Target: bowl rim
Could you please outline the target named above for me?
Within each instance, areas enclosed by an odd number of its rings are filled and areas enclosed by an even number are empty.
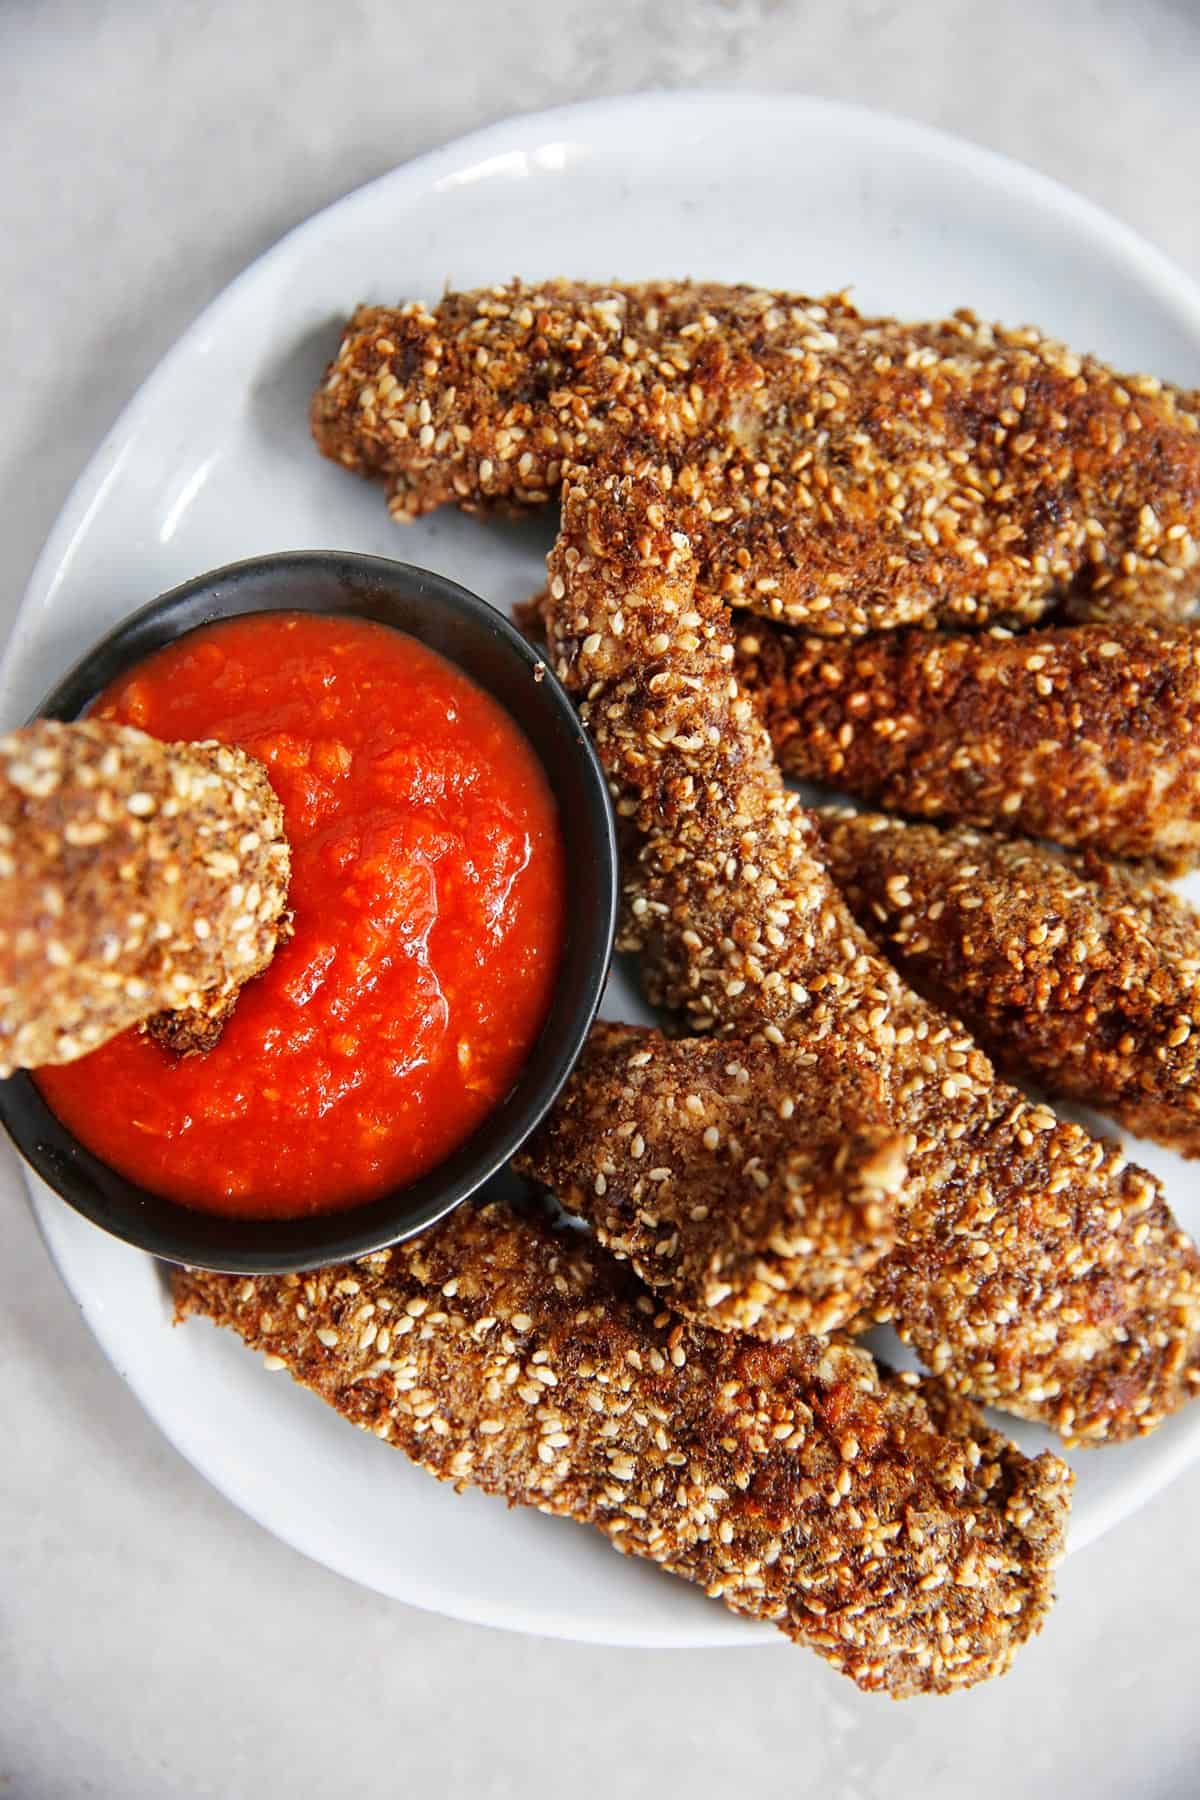
[[[397,560],[345,550],[292,550],[247,558],[201,573],[159,595],[117,622],[56,681],[30,716],[75,720],[117,675],[191,632],[227,619],[281,610],[372,619],[425,641],[411,619],[403,623],[377,616],[401,605],[440,609],[440,616],[481,632],[528,673],[533,694],[576,762],[584,803],[564,830],[578,828],[593,852],[586,907],[574,903],[575,863],[567,856],[567,930],[557,984],[541,1030],[510,1092],[445,1159],[414,1181],[360,1206],[289,1219],[251,1220],[198,1210],[138,1185],[96,1156],[56,1117],[27,1070],[0,1081],[0,1122],[23,1158],[60,1199],[110,1235],[165,1260],[230,1273],[287,1273],[368,1255],[423,1232],[487,1185],[510,1183],[509,1161],[550,1110],[577,1060],[599,1007],[613,953],[618,908],[618,853],[614,812],[603,770],[569,697],[544,658],[496,607],[449,577]],[[557,791],[566,774],[552,766],[519,715],[476,672],[464,671],[509,711]],[[582,993],[566,1019],[555,1017],[569,958],[582,966]],[[307,576],[338,586],[343,598],[315,604],[285,590]],[[526,1078],[539,1061],[546,1064],[535,1081]],[[461,668],[452,651],[432,646]],[[470,1148],[486,1136],[492,1147]]]

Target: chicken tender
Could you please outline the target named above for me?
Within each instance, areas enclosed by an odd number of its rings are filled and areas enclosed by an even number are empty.
[[[985,325],[967,311],[927,325],[861,316],[842,295],[819,299],[734,286],[669,281],[630,286],[550,281],[447,295],[435,306],[360,307],[313,401],[312,426],[319,449],[342,466],[385,481],[393,517],[410,520],[442,504],[539,506],[559,487],[566,467],[652,450],[668,467],[676,494],[695,504],[691,531],[702,580],[729,601],[834,637],[919,623],[1033,622],[1064,598],[1097,617],[1135,606],[1173,616],[1191,608],[1200,582],[1200,423],[1193,400],[1150,377],[1122,377],[1030,329]]]
[[[810,1050],[823,1039],[850,1048],[879,1071],[891,1116],[905,1134],[909,1178],[896,1198],[896,1246],[873,1271],[868,1316],[890,1319],[949,1386],[1090,1442],[1142,1433],[1195,1392],[1200,1354],[1200,1257],[1170,1215],[1158,1184],[1119,1152],[1006,1086],[961,1026],[911,992],[852,919],[826,870],[816,822],[784,786],[765,728],[734,672],[734,637],[726,610],[698,581],[687,512],[651,467],[634,476],[595,468],[572,475],[564,497],[562,533],[552,554],[546,616],[553,666],[576,695],[608,774],[626,836],[624,947],[640,951],[649,996],[693,1025]]]
[[[636,1278],[587,1237],[497,1205],[461,1208],[432,1232],[361,1262],[298,1275],[252,1279],[188,1271],[175,1276],[178,1316],[200,1314],[230,1328],[353,1422],[391,1443],[436,1477],[597,1527],[619,1551],[649,1559],[747,1617],[770,1621],[866,1689],[902,1695],[959,1689],[1004,1671],[1019,1646],[1040,1628],[1052,1598],[1052,1569],[1061,1556],[1071,1474],[1048,1454],[1030,1461],[935,1384],[907,1376],[882,1378],[867,1354],[808,1336],[774,1347],[692,1325],[663,1310]]]
[[[771,1045],[699,1039],[667,1041],[660,1032],[600,1021],[547,1121],[515,1159],[515,1168],[542,1183],[677,1311],[724,1328],[748,1330],[781,1341],[801,1330],[828,1332],[862,1311],[866,1278],[894,1242],[893,1202],[906,1174],[902,1138],[886,1120],[879,1078],[827,1043],[785,1058]]]
[[[1200,857],[1200,631],[1184,626],[1092,625],[1010,635],[898,632],[842,643],[762,626],[739,635],[738,675],[759,696],[780,764],[797,778],[826,783],[873,805],[914,817],[955,821],[1182,869]]]
[[[266,966],[289,925],[284,911],[291,863],[280,807],[262,767],[239,750],[215,745],[163,744],[134,729],[97,722],[66,724],[42,720],[0,738],[0,1073],[74,1060],[141,1020],[176,1049],[203,1048],[213,1041],[238,989]]]
[[[1124,867],[1076,858],[1061,859],[1039,844],[832,810],[820,814],[832,871],[856,916],[919,990],[943,1001],[963,1017],[994,1056],[1015,1072],[1032,1078],[1052,1096],[1068,1097],[1110,1113],[1131,1130],[1192,1156],[1200,1155],[1200,915],[1165,884]]]

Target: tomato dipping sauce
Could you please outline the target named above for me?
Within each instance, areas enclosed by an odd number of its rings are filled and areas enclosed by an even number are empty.
[[[248,1218],[291,1218],[348,1208],[409,1182],[445,1159],[510,1091],[546,1017],[564,938],[565,865],[555,801],[535,752],[507,712],[464,673],[404,632],[353,618],[289,612],[248,615],[202,628],[146,659],[102,694],[90,716],[131,724],[167,741],[214,738],[239,745],[265,765],[282,805],[293,857],[289,902],[296,930],[263,974],[245,987],[215,1049],[179,1060],[134,1029],[73,1064],[40,1070],[35,1078],[50,1107],[87,1147],[126,1177],[192,1208]]]

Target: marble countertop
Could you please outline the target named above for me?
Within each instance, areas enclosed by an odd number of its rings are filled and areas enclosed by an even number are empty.
[[[615,1652],[516,1637],[430,1617],[357,1589],[281,1546],[207,1487],[159,1437],[84,1330],[37,1237],[11,1157],[2,1159],[0,1190],[0,1796],[36,1800],[345,1794],[604,1795],[820,1794],[824,1800],[957,1800],[957,1795],[1180,1796],[1194,1792],[1200,1725],[1195,1705],[1198,1471],[1061,1572],[1061,1602],[1047,1630],[1003,1683],[948,1701],[894,1705],[862,1697],[815,1661],[782,1647],[700,1653]],[[1199,276],[1200,13],[1190,0],[1054,0],[975,8],[950,0],[855,0],[833,7],[810,0],[558,0],[472,0],[418,11],[381,0],[145,3],[11,0],[0,12],[0,637],[6,633],[36,553],[72,482],[122,404],[201,305],[284,230],[359,182],[477,124],[559,101],[644,88],[705,85],[812,91],[909,113],[1036,164],[1117,212]]]

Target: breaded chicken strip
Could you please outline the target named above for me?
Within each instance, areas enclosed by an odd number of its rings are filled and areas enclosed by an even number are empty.
[[[1181,868],[1200,856],[1200,631],[1184,626],[1095,625],[1041,630],[1018,636],[907,631],[840,643],[764,626],[739,634],[738,675],[760,697],[780,764],[795,777],[827,783],[881,808],[915,817],[957,821]]]
[[[1015,635],[998,628],[980,634],[898,630],[840,642],[760,622],[737,631],[735,668],[761,707],[781,768],[796,779],[820,782],[897,813],[966,823],[1009,834],[1026,834],[1182,872],[1200,857],[1200,629],[1184,625],[1057,626]],[[545,589],[515,609],[515,620],[528,638],[545,646]]]
[[[825,1037],[874,1063],[893,1118],[906,1134],[909,1172],[896,1204],[897,1246],[873,1271],[870,1313],[890,1319],[948,1385],[1089,1442],[1144,1432],[1193,1393],[1200,1359],[1200,1257],[1170,1215],[1158,1184],[1119,1153],[998,1081],[988,1060],[958,1024],[910,992],[857,926],[829,878],[815,822],[783,784],[765,728],[733,671],[734,638],[727,612],[698,582],[686,513],[650,468],[634,477],[591,469],[572,477],[565,493],[561,536],[551,557],[547,623],[554,666],[574,692],[606,768],[626,834],[624,945],[641,952],[649,996],[699,1027],[810,1049]]]
[[[557,281],[446,295],[436,307],[360,308],[312,403],[312,427],[321,452],[346,467],[386,481],[394,517],[412,519],[440,505],[540,505],[558,488],[565,468],[654,445],[680,496],[694,503],[692,535],[703,581],[730,601],[830,636],[933,622],[1035,621],[1065,596],[1100,617],[1131,605],[1172,615],[1190,607],[1200,583],[1200,420],[1188,398],[1148,377],[1121,377],[1030,330],[983,325],[967,312],[929,325],[862,317],[840,295],[820,300],[741,287],[668,282],[629,286]]]
[[[635,1277],[586,1236],[495,1206],[461,1208],[433,1232],[359,1263],[273,1279],[181,1272],[175,1277],[178,1316],[202,1314],[232,1329],[353,1422],[387,1440],[437,1477],[597,1527],[622,1552],[647,1558],[745,1616],[771,1622],[867,1689],[902,1695],[958,1689],[1000,1673],[1045,1619],[1062,1545],[1071,1474],[1050,1455],[1030,1461],[991,1431],[975,1411],[913,1376],[881,1378],[867,1354],[808,1336],[774,1347],[694,1326],[664,1310]]]
[[[0,738],[0,1072],[72,1061],[140,1020],[176,1049],[205,1048],[214,1041],[240,987],[266,966],[290,924],[284,911],[291,863],[280,805],[261,766],[239,750],[213,744],[163,744],[132,728],[90,721],[71,724],[42,720]]]
[[[1033,1077],[1050,1095],[1069,1097],[1110,1113],[1130,1129],[1192,1156],[1200,1155],[1200,915],[1165,884],[1118,865],[1057,857],[1038,844],[830,809],[819,816],[832,872],[856,916],[918,989],[960,1013],[992,1054],[1016,1073]]]
[[[544,1184],[675,1309],[705,1322],[783,1340],[800,1331],[829,1332],[861,1312],[869,1273],[894,1244],[894,1201],[906,1173],[902,1138],[886,1119],[879,1077],[828,1042],[806,1055],[784,1055],[771,1045],[699,1039],[670,1041],[657,1031],[600,1021],[548,1119],[514,1161],[516,1169]]]

